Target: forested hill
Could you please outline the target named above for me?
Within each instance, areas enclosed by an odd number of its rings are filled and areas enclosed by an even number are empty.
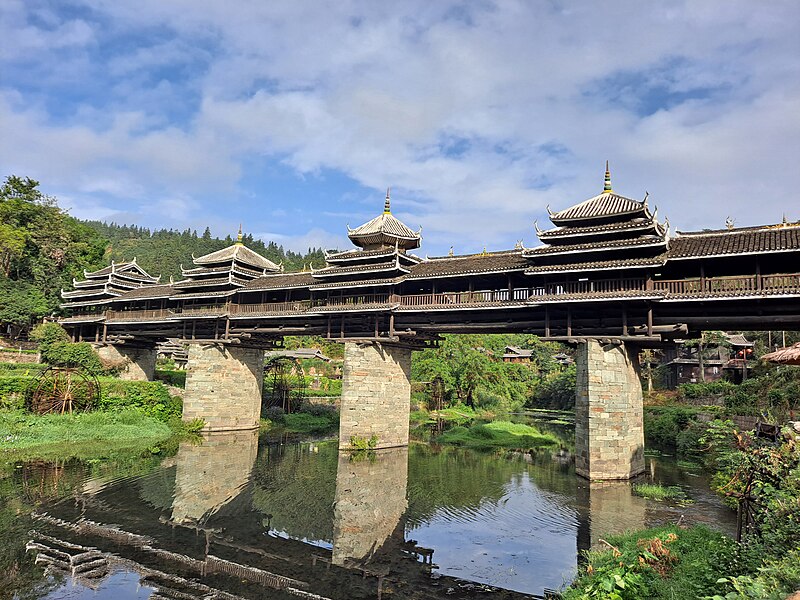
[[[180,265],[186,268],[193,268],[192,255],[198,257],[224,248],[232,244],[234,240],[229,236],[224,239],[212,237],[208,227],[202,235],[192,230],[179,231],[168,229],[151,230],[146,228],[135,226],[111,224],[95,221],[84,222],[108,242],[106,257],[107,261],[128,261],[136,257],[137,263],[153,276],[162,275],[161,282],[167,282],[172,275],[176,280],[181,279]],[[325,261],[322,249],[309,248],[305,255],[286,250],[273,242],[264,243],[247,234],[242,238],[245,245],[277,264],[282,262],[286,271],[298,271],[310,264],[317,268],[324,266]]]

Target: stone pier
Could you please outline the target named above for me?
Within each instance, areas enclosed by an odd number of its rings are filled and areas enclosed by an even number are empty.
[[[154,379],[157,354],[155,347],[147,347],[105,344],[91,344],[105,365],[119,369],[118,374],[119,378],[125,380],[151,381]]]
[[[339,448],[348,448],[353,437],[368,440],[374,436],[377,440],[376,448],[408,446],[409,429],[411,349],[376,343],[346,343],[345,346],[340,418]]]
[[[361,460],[353,460],[349,453],[340,452],[337,471],[334,510],[332,560],[334,564],[349,566],[366,564],[391,539],[400,546],[404,541],[404,531],[402,519],[407,507],[408,447],[399,447],[377,451],[374,457]]]
[[[632,478],[644,471],[643,397],[636,351],[629,351],[623,344],[602,345],[596,340],[588,340],[579,344],[576,356],[577,376],[576,405],[576,473],[591,480],[616,480]]]
[[[204,431],[229,431],[255,429],[259,426],[262,394],[264,350],[239,347],[214,343],[194,343],[189,346],[185,392],[183,403],[183,420],[199,418],[207,422]]]

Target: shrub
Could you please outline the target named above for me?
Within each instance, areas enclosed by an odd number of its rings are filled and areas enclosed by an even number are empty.
[[[264,411],[264,418],[275,423],[280,423],[284,422],[285,418],[285,414],[283,408],[279,406],[271,406]]]
[[[174,387],[185,388],[186,376],[186,371],[179,370],[157,369],[155,373],[155,379],[163,382],[167,385]]]
[[[679,437],[689,424],[696,419],[699,409],[690,407],[676,406],[652,406],[646,408],[644,414],[644,427],[646,444],[677,449]]]
[[[161,382],[139,381],[129,381],[107,378],[102,378],[101,383],[101,396],[99,408],[107,410],[113,410],[125,408],[136,408],[145,414],[166,422],[172,419],[181,417],[182,411],[182,402],[180,398],[170,395],[169,391]]]

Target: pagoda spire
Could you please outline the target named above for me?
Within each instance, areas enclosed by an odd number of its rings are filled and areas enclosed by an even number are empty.
[[[613,191],[611,183],[611,176],[609,166],[609,160],[606,161],[606,166],[604,184],[603,193],[612,193]]]
[[[237,245],[243,245],[243,238],[242,225],[240,222],[240,224],[237,236],[237,241],[234,243]]]
[[[388,187],[387,190],[385,199],[384,210],[384,214],[389,214],[391,213],[390,206],[390,187]]]

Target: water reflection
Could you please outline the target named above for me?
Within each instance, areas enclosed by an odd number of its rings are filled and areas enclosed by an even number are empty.
[[[239,495],[250,482],[251,473],[258,453],[258,431],[253,431],[205,434],[202,444],[185,442],[181,444],[175,459],[176,470],[171,519],[176,524],[203,524]]]
[[[401,520],[407,508],[406,496],[408,476],[408,447],[382,450],[363,455],[340,452],[338,458],[335,498],[333,516],[333,544],[332,559],[334,564],[345,565],[352,563],[362,565],[368,562],[391,536],[401,545],[405,540]]]
[[[208,435],[202,445],[184,444],[162,464],[121,462],[115,477],[109,465],[32,463],[6,473],[6,502],[10,498],[18,516],[35,510],[35,521],[14,535],[24,547],[25,531],[38,531],[31,553],[67,560],[66,574],[83,567],[77,558],[64,559],[64,554],[80,556],[84,547],[98,552],[94,599],[122,597],[107,580],[116,573],[136,571],[156,588],[198,593],[201,588],[242,598],[288,597],[289,588],[328,598],[374,598],[391,590],[396,598],[430,598],[449,588],[457,590],[456,598],[477,596],[485,583],[520,592],[500,591],[495,597],[510,599],[559,587],[576,572],[578,551],[596,545],[600,536],[686,517],[686,521],[713,523],[732,518],[714,500],[701,476],[689,476],[667,459],[649,459],[652,475],[658,483],[683,485],[697,502],[690,507],[655,503],[633,496],[629,483],[591,484],[575,477],[568,451],[478,453],[460,448],[424,444],[362,456],[340,453],[335,442],[274,444],[251,433]]]

